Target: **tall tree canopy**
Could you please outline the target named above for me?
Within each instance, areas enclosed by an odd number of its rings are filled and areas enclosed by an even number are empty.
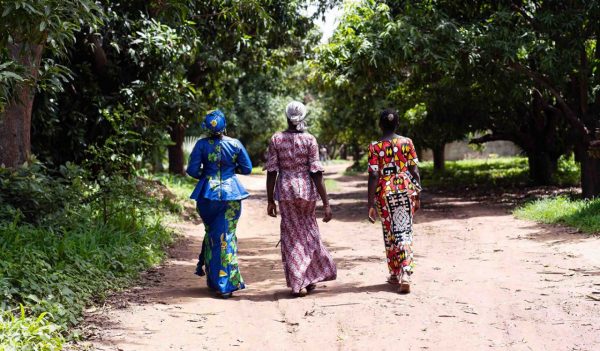
[[[307,58],[318,37],[312,17],[308,13],[309,1],[199,1],[185,0],[153,1],[103,1],[42,1],[32,2],[2,1],[3,16],[12,20],[2,23],[3,59],[0,68],[0,109],[3,122],[23,132],[24,137],[10,144],[7,137],[1,139],[2,160],[8,167],[23,163],[30,151],[29,130],[33,133],[33,150],[39,157],[56,164],[72,161],[80,162],[105,147],[118,147],[105,142],[112,136],[121,134],[119,149],[136,160],[155,160],[158,165],[163,148],[168,145],[170,170],[175,173],[183,173],[183,139],[187,127],[197,122],[204,113],[213,108],[223,108],[230,116],[230,131],[252,144],[249,151],[255,156],[261,154],[264,145],[255,143],[256,132],[268,133],[278,126],[281,115],[270,112],[278,96],[299,95],[297,87],[286,86],[286,75],[293,66]],[[8,49],[14,39],[54,47],[23,55],[29,61],[22,62]],[[322,0],[317,2],[317,15],[336,1]],[[17,98],[19,89],[28,89],[27,104]],[[20,111],[20,120],[10,119],[14,108]],[[42,79],[38,79],[41,71],[47,72]],[[33,129],[28,122],[32,114]],[[28,33],[22,39],[17,33]],[[12,149],[23,148],[18,154]],[[23,22],[18,16],[27,17]]]
[[[364,103],[363,109],[375,109],[379,106],[391,104],[409,112],[408,116],[422,115],[413,121],[412,128],[416,139],[435,150],[437,144],[448,142],[476,130],[492,132],[474,141],[510,140],[518,144],[530,158],[531,177],[539,183],[548,183],[559,156],[574,150],[582,168],[582,188],[585,197],[600,194],[600,166],[590,149],[594,145],[599,124],[599,98],[598,66],[600,59],[598,46],[600,6],[599,1],[480,1],[468,2],[436,1],[363,1],[348,3],[340,25],[331,41],[320,49],[318,59],[315,64],[317,80],[325,93],[334,96],[370,96]],[[365,127],[357,132],[371,137],[373,128]],[[343,125],[351,125],[352,120],[340,119]],[[337,109],[338,99],[331,109]]]

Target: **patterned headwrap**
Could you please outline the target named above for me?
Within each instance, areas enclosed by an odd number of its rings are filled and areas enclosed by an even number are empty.
[[[295,125],[298,131],[305,131],[307,128],[305,123],[305,119],[307,114],[307,110],[306,106],[302,103],[297,101],[293,101],[287,105],[286,110],[286,115],[288,120],[294,125]]]
[[[212,134],[222,134],[226,127],[226,123],[225,116],[220,110],[216,110],[211,112],[206,115],[203,124],[202,122],[202,127],[207,130]]]

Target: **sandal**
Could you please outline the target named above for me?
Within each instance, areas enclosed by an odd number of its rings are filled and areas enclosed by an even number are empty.
[[[399,284],[399,280],[397,275],[391,275],[387,278],[387,282],[390,284],[396,285]]]
[[[306,287],[307,292],[311,292],[315,290],[316,288],[316,284],[310,284],[307,286]]]
[[[307,295],[307,290],[305,287],[298,292],[291,292],[292,296],[297,297],[303,297]]]
[[[407,274],[403,274],[399,284],[398,291],[398,293],[402,294],[406,294],[410,293],[410,279],[408,275]]]

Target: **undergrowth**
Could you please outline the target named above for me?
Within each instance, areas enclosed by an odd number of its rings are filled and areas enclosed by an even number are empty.
[[[0,169],[0,251],[2,255],[0,262],[0,351],[17,350],[60,350],[70,327],[81,321],[83,308],[95,300],[104,298],[106,293],[126,286],[144,269],[157,264],[164,258],[165,249],[173,240],[173,234],[162,225],[162,214],[174,208],[167,199],[158,200],[149,195],[152,191],[149,183],[134,177],[91,175],[76,166],[68,165],[56,171],[47,170],[41,165],[36,164],[15,170]]]

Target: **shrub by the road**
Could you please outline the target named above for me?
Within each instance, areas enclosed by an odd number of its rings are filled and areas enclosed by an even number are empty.
[[[14,170],[1,169],[0,178],[0,309],[0,350],[59,350],[69,327],[80,322],[84,307],[95,299],[103,297],[107,292],[123,287],[136,278],[139,272],[150,266],[158,264],[164,256],[165,249],[173,240],[172,234],[160,223],[164,205],[146,194],[145,183],[135,178],[91,176],[75,166],[69,166],[53,173],[39,165],[35,165]]]

